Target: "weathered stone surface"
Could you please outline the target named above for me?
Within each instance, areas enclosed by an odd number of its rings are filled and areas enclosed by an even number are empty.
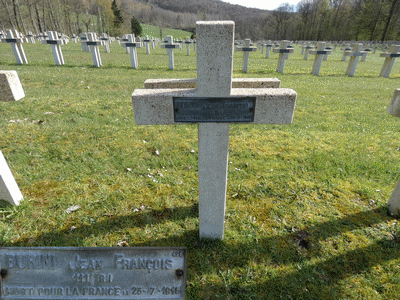
[[[17,101],[26,96],[25,95],[25,94],[17,73],[16,71],[0,71],[0,101]]]
[[[156,89],[152,90],[142,89],[136,89],[132,95],[133,106],[136,124],[141,125],[145,125],[182,124],[174,122],[173,97],[199,97],[196,89],[181,89],[177,90],[163,89]],[[230,96],[245,97],[252,96],[256,97],[256,107],[254,119],[254,124],[287,124],[292,122],[295,104],[297,95],[295,91],[291,89],[232,89]]]
[[[387,112],[391,115],[396,117],[400,117],[400,89],[396,89],[389,105],[387,109]]]
[[[145,89],[188,89],[197,87],[197,79],[147,79],[144,84]],[[276,78],[232,78],[232,88],[280,88],[280,80]]]

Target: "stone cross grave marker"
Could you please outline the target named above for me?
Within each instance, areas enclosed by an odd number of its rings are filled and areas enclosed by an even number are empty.
[[[197,53],[197,72],[196,89],[138,89],[133,92],[132,97],[135,121],[139,125],[153,125],[195,123],[199,123],[199,155],[198,159],[199,193],[199,208],[200,238],[223,239],[227,180],[229,139],[229,123],[278,124],[292,123],[294,108],[297,95],[295,91],[288,89],[266,89],[260,88],[232,89],[234,26],[234,21],[213,21],[211,22],[196,22],[196,29],[198,46]]]
[[[323,60],[326,61],[328,60],[329,55],[330,55],[333,48],[332,47],[330,43],[326,43],[324,50],[328,52],[323,56]]]
[[[146,54],[149,54],[147,55],[151,54],[150,50],[150,46],[151,40],[149,37],[150,36],[146,36],[144,40],[143,41],[144,44],[146,48]]]
[[[91,33],[91,32],[87,34],[88,38],[88,40],[86,43],[89,47],[91,50],[93,61],[95,67],[99,67],[102,65],[100,53],[99,51],[99,47],[102,43],[101,41],[97,40],[97,36],[96,33]]]
[[[391,215],[399,216],[400,214],[400,181],[399,179],[391,195],[387,204],[389,211]],[[400,117],[400,89],[396,89],[389,105],[387,109],[387,112],[391,115],[396,117]]]
[[[4,43],[10,43],[15,57],[17,62],[17,64],[24,64],[24,63],[28,64],[28,62],[22,45],[23,41],[18,32],[16,31],[13,32],[12,30],[6,30],[6,38],[3,38],[2,41]]]
[[[257,47],[253,46],[251,46],[251,40],[249,39],[245,39],[243,46],[237,46],[237,51],[243,51],[243,62],[242,71],[246,73],[247,73],[248,69],[249,59],[250,52],[255,51],[257,51]]]
[[[87,33],[80,33],[79,38],[80,36],[82,51],[85,52],[89,52],[89,48],[87,44],[88,38]]]
[[[304,52],[304,60],[308,60],[309,54],[311,49],[313,49],[313,47],[312,47],[310,42],[307,42],[302,48],[304,49],[302,49]]]
[[[57,33],[53,31],[47,31],[48,39],[42,40],[42,44],[47,44],[51,45],[52,50],[54,59],[57,66],[62,65],[64,65],[64,60],[63,55],[61,49],[61,45],[65,44],[64,43],[63,39],[58,39],[57,37]]]
[[[102,33],[101,37],[99,38],[100,42],[101,40],[104,47],[106,53],[110,53],[110,45],[109,47],[110,40],[107,34],[106,33]]]
[[[184,42],[185,45],[186,43],[187,52],[187,56],[190,56],[190,46],[192,43],[192,42],[188,36]]]
[[[173,43],[173,37],[171,36],[167,36],[165,39],[165,43],[163,44],[161,44],[161,48],[165,48],[169,57],[169,69],[172,70],[174,69],[174,58],[173,49],[178,49],[182,46],[179,44],[177,44]]]
[[[276,48],[274,49],[274,53],[279,53],[278,63],[277,68],[277,72],[282,73],[283,73],[285,61],[286,58],[288,58],[289,53],[293,53],[294,51],[294,49],[292,48],[288,48],[289,42],[290,41],[284,40],[280,42],[280,48]]]
[[[342,50],[345,52],[343,52],[342,61],[346,61],[347,59],[347,58],[349,51],[353,50],[352,49],[350,45],[351,44],[347,44]]]
[[[357,65],[359,57],[363,54],[362,48],[362,44],[356,43],[353,47],[352,51],[348,51],[346,55],[351,57],[350,58],[350,59],[346,73],[346,75],[353,76],[355,76],[354,75]]]
[[[387,78],[389,77],[394,64],[397,57],[400,57],[400,45],[392,45],[390,48],[389,52],[384,52],[380,54],[380,57],[385,57],[385,60],[380,73],[380,76]]]
[[[126,35],[126,42],[122,42],[121,45],[127,49],[130,49],[129,52],[131,56],[131,62],[132,68],[137,69],[138,67],[138,61],[137,52],[136,48],[141,48],[141,43],[139,42],[135,42],[135,38],[134,34],[130,34]]]
[[[367,55],[372,51],[371,48],[370,44],[367,44],[365,48],[363,50],[361,57],[361,62],[365,62],[367,58]]]
[[[19,205],[23,197],[21,192],[17,184],[7,163],[1,151],[0,152],[0,199],[8,202],[14,205]]]
[[[6,71],[0,71],[0,101],[17,101],[25,97],[25,94],[17,73],[16,71],[12,70],[8,70]]]
[[[315,75],[319,75],[319,73],[321,66],[323,57],[330,54],[331,52],[331,50],[327,50],[325,49],[326,43],[324,42],[319,42],[317,48],[317,50],[314,50],[310,51],[310,54],[315,55],[314,63],[313,64],[312,73]]]
[[[33,33],[29,31],[27,35],[27,37],[32,44],[33,44],[37,43],[35,42],[35,38],[33,34],[31,34]]]
[[[266,49],[266,58],[268,59],[270,56],[270,51],[273,46],[271,39],[270,41],[269,39],[265,45]]]

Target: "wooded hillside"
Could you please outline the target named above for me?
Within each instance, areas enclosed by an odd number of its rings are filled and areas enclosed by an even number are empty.
[[[233,5],[217,0],[114,0],[122,14],[124,22],[120,27],[115,26],[114,20],[115,16],[111,7],[112,0],[0,0],[0,29],[14,28],[24,33],[31,31],[35,33],[51,30],[56,30],[70,35],[86,31],[106,32],[112,35],[118,35],[130,32],[130,22],[133,16],[140,22],[157,26],[190,30],[194,30],[196,20],[224,20],[228,19],[236,21],[236,38],[266,39],[321,40],[400,40],[400,0],[301,0],[296,7],[288,4],[281,5],[276,11],[269,11],[247,8],[237,5]]]

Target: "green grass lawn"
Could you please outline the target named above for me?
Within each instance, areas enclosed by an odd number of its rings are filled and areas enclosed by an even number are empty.
[[[243,53],[236,52],[234,60],[234,77],[275,77],[281,80],[281,87],[294,89],[298,94],[293,125],[231,125],[225,237],[223,241],[200,240],[198,234],[197,125],[161,126],[136,126],[130,97],[134,89],[143,87],[143,82],[150,78],[196,78],[196,54],[186,55],[186,47],[175,52],[175,70],[171,71],[165,49],[155,49],[147,56],[145,49],[138,49],[139,70],[131,69],[130,56],[117,43],[111,44],[111,54],[100,50],[104,66],[95,69],[90,53],[81,52],[80,44],[71,43],[62,47],[66,66],[55,66],[50,46],[39,44],[24,44],[29,65],[16,65],[10,44],[0,44],[0,70],[17,70],[26,94],[19,102],[0,102],[0,147],[25,198],[19,207],[12,207],[3,201],[0,208],[0,246],[117,246],[121,241],[130,246],[188,247],[187,299],[400,299],[400,227],[397,219],[387,215],[386,203],[399,177],[400,157],[400,121],[385,112],[395,89],[400,87],[399,60],[388,78],[378,77],[384,60],[378,53],[359,63],[354,78],[345,75],[348,62],[341,62],[342,52],[337,49],[322,65],[320,76],[310,75],[314,56],[304,61],[299,46],[286,62],[284,74],[276,73],[278,54],[272,54],[268,60],[259,52],[250,53],[249,73],[241,72]],[[76,212],[68,214],[64,210],[73,205],[81,206]]]

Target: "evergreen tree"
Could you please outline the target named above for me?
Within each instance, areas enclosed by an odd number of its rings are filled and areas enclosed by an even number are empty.
[[[116,0],[113,0],[111,4],[111,8],[113,12],[114,16],[114,19],[113,24],[115,28],[120,28],[124,21],[120,10],[117,5]]]
[[[132,15],[131,24],[131,32],[135,34],[135,36],[140,36],[142,32],[142,28],[138,20],[133,16]]]

